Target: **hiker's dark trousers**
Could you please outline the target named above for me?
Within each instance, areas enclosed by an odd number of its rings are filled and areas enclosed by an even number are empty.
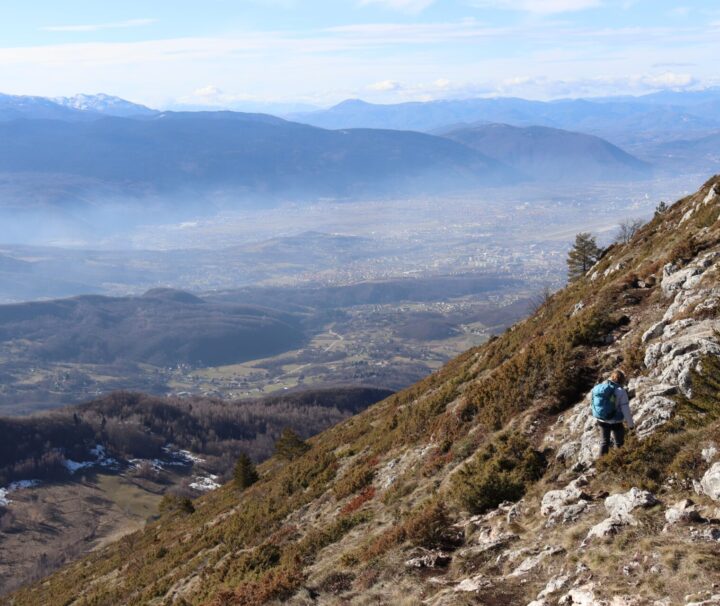
[[[600,452],[601,456],[609,453],[611,434],[616,447],[622,447],[624,443],[625,431],[623,423],[605,423],[598,421],[597,425],[600,433]]]

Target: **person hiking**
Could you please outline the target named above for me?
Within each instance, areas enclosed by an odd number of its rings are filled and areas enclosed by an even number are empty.
[[[626,380],[624,372],[618,369],[613,372],[608,380],[595,386],[592,391],[592,415],[596,419],[600,437],[600,455],[603,456],[609,452],[611,440],[611,435],[617,448],[623,447],[625,435],[624,421],[629,429],[633,429],[635,425],[629,405],[629,399],[628,394],[624,387]]]

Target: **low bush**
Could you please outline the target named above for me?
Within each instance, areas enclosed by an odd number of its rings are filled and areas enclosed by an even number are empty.
[[[195,512],[195,508],[191,499],[186,497],[178,496],[171,493],[166,493],[161,500],[159,506],[160,513],[165,514],[171,514],[175,513],[186,514],[191,514]]]
[[[366,487],[373,481],[376,471],[371,461],[366,461],[349,470],[335,483],[333,490],[335,497],[339,500],[356,493]]]
[[[545,457],[533,448],[523,436],[511,433],[506,433],[487,445],[463,468],[452,477],[451,495],[457,504],[473,513],[482,513],[496,507],[504,501],[517,501],[524,495],[529,485],[538,480],[543,475],[546,465]]]
[[[341,515],[346,515],[354,512],[361,508],[366,503],[373,499],[376,494],[376,490],[374,486],[368,486],[359,494],[348,502],[340,511]]]
[[[292,596],[302,584],[305,578],[301,571],[295,568],[276,568],[264,573],[259,579],[242,583],[233,591],[223,591],[211,602],[211,606],[262,606],[272,600],[284,600]]]

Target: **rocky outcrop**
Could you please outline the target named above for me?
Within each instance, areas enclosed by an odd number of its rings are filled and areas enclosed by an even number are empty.
[[[641,490],[637,488],[631,488],[628,492],[612,495],[605,499],[605,507],[608,513],[612,516],[619,517],[628,516],[634,509],[651,507],[659,503],[656,497],[648,491]]]
[[[700,482],[703,493],[708,496],[713,500],[720,501],[720,462],[713,465],[703,476]]]
[[[441,551],[426,551],[409,559],[405,563],[406,568],[426,569],[444,568],[451,562],[452,558],[450,555]]]
[[[601,539],[611,537],[620,532],[622,528],[629,525],[634,526],[638,524],[631,512],[638,508],[649,508],[659,503],[652,493],[635,488],[631,488],[628,492],[611,495],[605,499],[605,509],[609,513],[609,517],[591,528],[586,537],[586,541],[596,538]]]
[[[701,522],[704,520],[698,511],[693,501],[689,499],[683,499],[666,510],[665,516],[668,526],[676,524],[685,524]]]
[[[566,487],[562,489],[549,491],[543,497],[540,510],[541,515],[549,518],[549,523],[556,523],[559,521],[568,521],[568,518],[574,520],[584,511],[590,498],[581,488],[589,484],[587,477],[583,475],[569,483]]]
[[[558,546],[547,546],[537,553],[530,555],[522,560],[520,564],[510,573],[511,577],[524,575],[530,572],[539,566],[547,558],[564,553],[565,549]]]
[[[675,395],[680,394],[692,399],[692,372],[703,373],[702,360],[708,356],[720,357],[720,320],[689,317],[676,319],[677,315],[697,310],[701,306],[715,305],[714,301],[720,301],[720,287],[699,288],[703,274],[717,263],[720,254],[708,254],[689,267],[687,272],[667,283],[668,293],[677,292],[663,319],[655,324],[642,335],[641,341],[647,345],[644,355],[645,374],[631,380],[627,388],[634,396],[631,401],[631,408],[636,422],[637,434],[642,439],[652,434],[672,417],[676,406]],[[566,414],[559,417],[556,426],[545,438],[545,445],[556,449],[556,456],[578,470],[590,468],[599,454],[596,421],[591,417],[590,405],[591,397],[589,392],[585,398]]]

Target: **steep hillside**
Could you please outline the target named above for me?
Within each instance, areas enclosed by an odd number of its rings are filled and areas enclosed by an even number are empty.
[[[526,127],[516,127],[505,124],[486,124],[450,130],[444,136],[464,144],[509,166],[534,179],[544,181],[571,180],[585,180],[603,181],[634,178],[640,178],[649,174],[649,166],[616,146],[598,137],[564,130],[538,126]]]
[[[588,275],[548,299],[534,315],[483,346],[469,351],[429,378],[310,440],[311,449],[288,450],[260,466],[260,481],[243,491],[229,484],[197,501],[193,513],[176,512],[11,597],[11,605],[205,604],[211,606],[264,604],[365,604],[626,605],[717,604],[709,598],[720,582],[717,559],[720,530],[720,383],[720,285],[720,177],[715,177],[696,193],[654,218],[628,244],[611,247]],[[624,450],[595,461],[593,421],[588,416],[588,392],[596,380],[620,364],[630,373],[637,429]]]

